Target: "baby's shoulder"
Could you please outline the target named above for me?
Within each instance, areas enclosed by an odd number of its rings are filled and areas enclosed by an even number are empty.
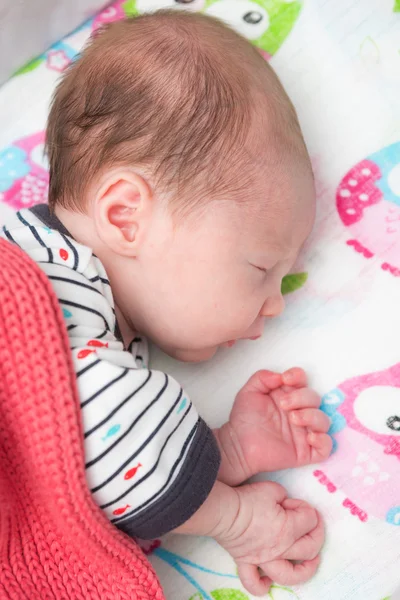
[[[53,227],[51,223],[47,222],[28,209],[24,209],[12,215],[0,230],[0,236],[17,245],[35,261],[46,273],[53,280],[71,279],[80,284],[83,292],[84,287],[94,289],[105,297],[112,307],[113,305],[110,283],[104,267],[91,248],[76,241],[60,223],[59,227]]]
[[[12,243],[16,244],[36,262],[58,264],[83,274],[90,266],[92,272],[96,270],[96,261],[91,249],[75,241],[66,230],[63,231],[50,226],[28,209],[24,209],[12,215],[0,230],[0,235]]]

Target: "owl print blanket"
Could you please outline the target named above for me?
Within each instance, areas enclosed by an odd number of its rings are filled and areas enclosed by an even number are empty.
[[[60,73],[72,62],[93,30],[125,15],[170,6],[205,12],[223,19],[254,43],[276,70],[296,106],[313,163],[318,199],[318,213],[315,229],[295,269],[282,283],[288,306],[283,316],[268,326],[263,338],[256,342],[244,342],[218,354],[211,363],[190,367],[177,364],[155,350],[152,364],[174,374],[190,392],[202,414],[213,427],[225,421],[236,392],[254,371],[264,367],[281,371],[297,364],[307,370],[313,387],[321,393],[323,409],[332,420],[333,453],[325,464],[260,476],[281,482],[293,496],[303,498],[316,506],[324,516],[327,537],[320,569],[312,581],[295,589],[272,586],[270,600],[395,600],[400,581],[400,212],[400,0],[185,0],[119,0],[21,69],[0,90],[0,223],[14,210],[47,200],[48,172],[43,152],[44,130],[49,101]],[[167,597],[174,600],[251,600],[241,586],[233,562],[211,539],[170,537],[143,544],[160,577]]]

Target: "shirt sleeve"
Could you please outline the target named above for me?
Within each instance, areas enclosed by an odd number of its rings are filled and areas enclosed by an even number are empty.
[[[83,422],[87,482],[95,501],[117,527],[132,536],[148,539],[159,537],[182,524],[195,513],[208,496],[216,480],[220,462],[219,450],[212,431],[199,416],[189,397],[176,380],[162,372],[138,367],[136,357],[124,349],[123,344],[115,336],[115,317],[106,297],[97,290],[91,291],[79,273],[68,274],[69,281],[74,281],[74,301],[66,282],[67,276],[54,275],[54,268],[50,268],[54,287],[61,286],[57,293],[65,317],[77,379]],[[77,294],[77,282],[82,284]]]

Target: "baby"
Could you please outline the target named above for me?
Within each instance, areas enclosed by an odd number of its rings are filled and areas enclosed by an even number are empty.
[[[273,580],[283,584],[297,584],[311,577],[317,569],[324,533],[318,512],[302,500],[289,499],[280,484],[265,482],[238,486],[255,473],[299,466],[323,460],[330,454],[329,419],[319,409],[319,396],[307,386],[306,374],[296,367],[282,374],[258,371],[238,393],[228,422],[213,432],[198,415],[188,395],[170,375],[149,369],[145,335],[170,355],[187,362],[211,359],[219,347],[262,335],[264,322],[283,311],[281,283],[314,225],[315,199],[312,171],[295,111],[272,69],[248,42],[216,20],[192,13],[166,11],[122,21],[99,33],[63,78],[55,94],[48,121],[47,146],[50,163],[49,204],[21,211],[2,229],[2,236],[21,247],[47,273],[64,313],[77,378],[84,431],[87,481],[94,499],[114,525],[131,536],[151,539],[169,532],[213,536],[235,559],[243,585],[254,595],[266,594]]]

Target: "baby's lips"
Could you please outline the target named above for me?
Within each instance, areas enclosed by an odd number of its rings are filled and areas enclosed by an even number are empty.
[[[229,340],[229,341],[222,344],[222,347],[226,347],[229,348],[234,346],[238,340]],[[261,335],[258,335],[249,337],[245,338],[242,338],[242,339],[255,341],[261,337]]]
[[[224,347],[230,348],[231,347],[235,344],[237,340],[231,340],[221,345]]]

